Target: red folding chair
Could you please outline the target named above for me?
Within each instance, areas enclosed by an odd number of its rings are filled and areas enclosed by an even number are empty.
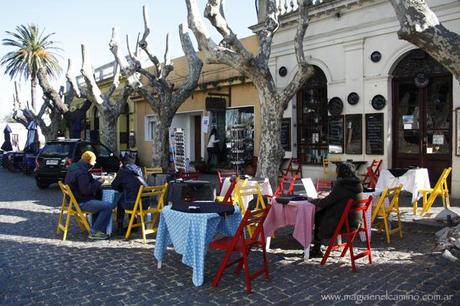
[[[368,226],[366,216],[366,212],[372,201],[372,195],[368,198],[363,200],[355,201],[353,199],[349,199],[342,215],[325,253],[320,265],[324,265],[329,257],[331,251],[344,247],[344,248],[340,256],[344,257],[347,251],[349,250],[352,266],[352,272],[356,272],[355,260],[367,256],[370,264],[372,263],[371,253],[370,238],[368,234]],[[366,250],[355,255],[353,252],[353,241],[359,232],[364,232],[366,239]],[[353,213],[357,213],[363,218],[358,228],[351,228],[349,222],[349,216]],[[346,238],[346,242],[335,245],[339,235]]]
[[[318,178],[316,184],[316,189],[318,193],[323,192],[327,192],[331,191],[332,187],[332,180],[326,179],[324,179]]]
[[[194,172],[185,172],[181,170],[180,170],[178,174],[181,179],[186,180],[198,180],[199,178],[199,173],[198,171]]]
[[[236,171],[235,170],[227,169],[220,169],[215,172],[217,172],[219,187],[219,195],[221,191],[223,183],[225,179],[225,178],[238,175]]]
[[[289,187],[287,193],[289,195],[293,195],[294,193],[295,184],[298,178],[298,175],[297,174],[293,176],[290,182]]]
[[[362,181],[363,187],[369,188],[370,189],[375,188],[379,175],[380,174],[379,169],[383,160],[373,160],[372,164],[367,168],[367,172],[364,176]]]
[[[101,176],[103,172],[103,168],[91,168],[88,172],[92,174]]]
[[[252,210],[247,209],[240,224],[234,236],[221,238],[210,243],[209,247],[213,249],[221,250],[225,251],[224,259],[221,263],[217,273],[211,285],[213,287],[217,286],[226,268],[235,264],[238,263],[234,273],[240,274],[242,268],[244,268],[245,276],[246,289],[249,294],[252,290],[251,281],[264,273],[266,279],[269,280],[268,260],[266,254],[266,243],[263,228],[263,224],[271,206],[267,205],[266,209]],[[263,263],[262,268],[251,274],[249,270],[248,259],[248,255],[252,248],[257,246],[260,247],[262,251]],[[233,261],[229,262],[230,258],[234,252],[238,252],[241,256]],[[250,226],[255,228],[251,235],[247,233],[245,235],[245,227]]]
[[[236,177],[231,179],[231,183],[224,196],[222,200],[222,201],[217,200],[220,203],[233,205],[233,201],[232,196],[234,189],[237,183],[237,181]]]

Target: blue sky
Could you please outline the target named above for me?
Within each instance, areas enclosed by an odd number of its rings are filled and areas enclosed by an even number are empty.
[[[149,10],[149,16],[151,31],[149,38],[149,47],[159,58],[163,57],[166,32],[170,34],[170,54],[173,58],[183,55],[178,36],[178,25],[186,20],[186,9],[184,0],[153,0],[149,1],[131,0],[75,0],[71,1],[53,0],[15,0],[11,1],[2,1],[2,8],[0,12],[0,39],[6,38],[5,31],[12,31],[20,24],[36,23],[48,33],[55,32],[53,38],[63,50],[60,61],[64,72],[57,84],[63,84],[66,80],[62,77],[65,73],[67,58],[71,58],[76,72],[80,70],[81,60],[80,45],[83,41],[87,44],[93,66],[97,67],[114,60],[108,46],[111,36],[111,28],[117,25],[124,52],[126,54],[125,35],[128,34],[133,46],[138,32],[143,32],[142,6],[146,5]],[[227,0],[225,11],[228,22],[234,31],[240,37],[252,35],[247,27],[256,23],[256,12],[253,0]],[[11,110],[13,90],[14,86],[8,75],[4,75],[4,67],[0,67],[0,118]],[[30,84],[22,82],[20,95],[22,100],[30,99]],[[0,44],[0,56],[11,50]],[[206,0],[199,0],[200,10],[203,11]],[[208,28],[212,33],[211,26],[208,22]],[[218,40],[218,35],[214,33],[214,37]]]

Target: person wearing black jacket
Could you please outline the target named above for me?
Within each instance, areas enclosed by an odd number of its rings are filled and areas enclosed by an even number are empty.
[[[122,193],[122,194],[118,203],[117,213],[118,233],[121,236],[123,233],[123,229],[124,209],[133,209],[138,193],[140,185],[147,186],[147,184],[144,180],[142,171],[140,167],[134,164],[134,159],[128,155],[123,158],[122,162],[122,166],[117,173],[116,177],[112,183],[112,188]],[[144,209],[148,207],[143,207]]]
[[[74,195],[82,210],[92,212],[94,217],[89,238],[95,240],[100,240],[109,238],[106,232],[106,228],[110,221],[112,210],[112,203],[100,200],[97,199],[101,191],[102,182],[94,179],[89,170],[96,164],[96,157],[94,153],[90,151],[86,151],[82,155],[80,160],[70,166],[65,177],[65,184],[69,185]]]
[[[315,215],[314,242],[314,245],[310,253],[310,257],[322,257],[323,255],[320,249],[322,239],[327,239],[331,238],[338,224],[346,205],[347,201],[351,198],[355,200],[360,200],[362,197],[363,188],[360,180],[355,174],[354,167],[351,163],[339,163],[337,166],[337,180],[334,184],[330,194],[324,198],[311,200],[312,203],[317,207],[317,211]],[[350,227],[356,227],[359,225],[359,215],[354,214],[349,217]]]

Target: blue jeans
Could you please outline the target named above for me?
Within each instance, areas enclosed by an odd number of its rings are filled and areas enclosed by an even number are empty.
[[[111,233],[107,233],[108,224],[110,226],[112,219],[112,207],[113,207],[112,203],[106,201],[96,200],[92,200],[85,202],[79,204],[82,210],[91,212],[93,213],[92,220],[93,220],[91,229],[92,233],[99,231],[109,234]]]

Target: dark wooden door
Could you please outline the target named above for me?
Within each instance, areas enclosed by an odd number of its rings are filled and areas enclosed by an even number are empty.
[[[194,137],[195,141],[194,146],[194,151],[195,161],[200,161],[201,157],[201,116],[195,116],[194,119]]]
[[[399,167],[404,168],[412,166],[428,168],[431,184],[434,185],[445,167],[451,166],[452,146],[451,142],[452,138],[452,101],[451,94],[452,90],[451,77],[447,75],[443,76],[432,77],[427,85],[415,83],[413,78],[397,79],[393,80],[393,156],[392,160],[393,167]]]

